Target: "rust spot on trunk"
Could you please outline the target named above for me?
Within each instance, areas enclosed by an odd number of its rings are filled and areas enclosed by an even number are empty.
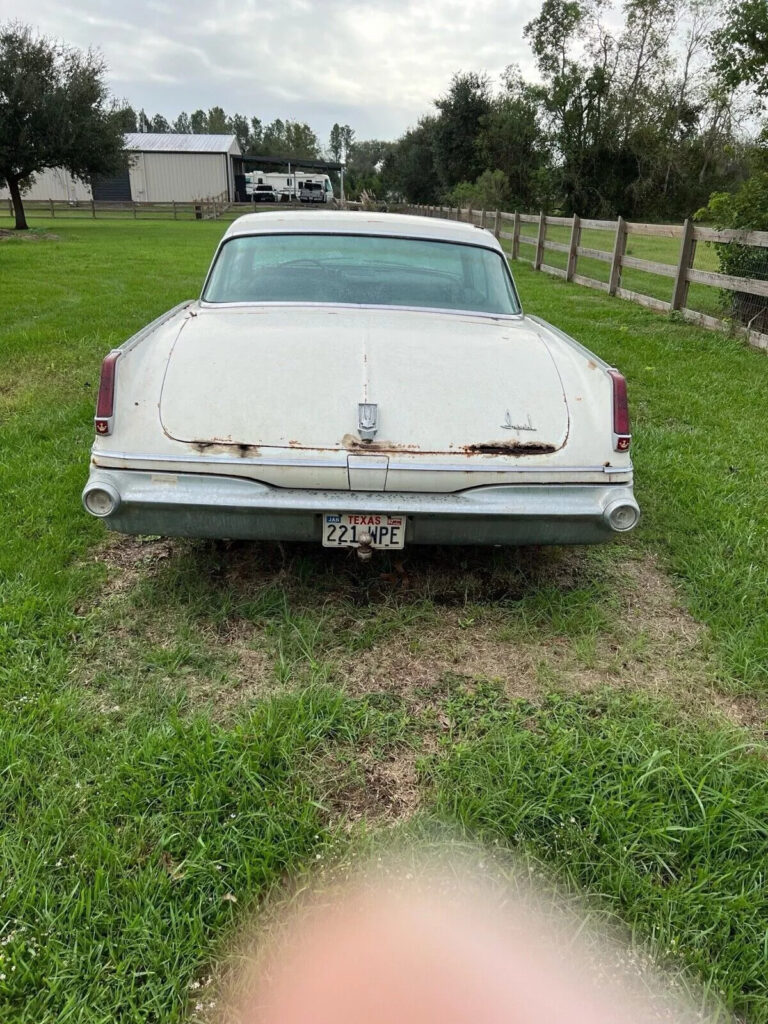
[[[524,442],[514,440],[510,441],[494,441],[463,446],[462,450],[468,454],[509,455],[516,456],[542,454],[548,454],[556,451],[556,447],[551,444],[536,442]]]
[[[420,450],[419,445],[398,443],[384,440],[363,440],[351,434],[345,434],[342,439],[342,444],[344,448],[351,450],[369,452],[411,452]]]
[[[214,440],[202,441],[202,440],[190,442],[190,446],[200,453],[213,454],[236,454],[243,458],[247,456],[257,456],[261,454],[258,446],[215,439]]]

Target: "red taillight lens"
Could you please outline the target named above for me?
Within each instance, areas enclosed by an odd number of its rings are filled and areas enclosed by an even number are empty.
[[[611,378],[613,387],[613,425],[614,451],[629,451],[631,438],[626,379],[618,370],[609,369],[608,373]]]
[[[114,403],[116,368],[116,363],[120,355],[120,350],[109,352],[102,363],[95,419],[95,427],[97,434],[104,435],[110,434],[112,429],[112,421],[114,410]]]

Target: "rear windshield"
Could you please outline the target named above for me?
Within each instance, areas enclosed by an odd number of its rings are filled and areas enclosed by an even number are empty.
[[[474,245],[382,236],[323,234],[310,234],[238,236],[223,244],[210,274],[202,298],[211,303],[253,302],[296,302],[377,305],[451,309],[506,315],[520,312],[506,263],[500,253]]]

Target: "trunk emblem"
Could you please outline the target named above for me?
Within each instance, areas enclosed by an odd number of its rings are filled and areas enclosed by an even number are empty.
[[[372,440],[377,432],[378,426],[378,408],[376,404],[370,403],[358,403],[358,432],[362,440]]]
[[[506,409],[505,422],[501,425],[502,429],[537,432],[537,428],[533,426],[530,413],[527,416],[526,422],[521,424],[513,423],[511,417],[509,409]]]

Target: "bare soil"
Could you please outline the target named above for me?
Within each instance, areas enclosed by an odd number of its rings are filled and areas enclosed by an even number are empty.
[[[320,660],[325,678],[355,696],[382,691],[406,700],[415,709],[447,676],[499,682],[510,697],[536,701],[546,692],[586,692],[604,687],[644,691],[672,698],[695,714],[721,714],[737,724],[763,728],[766,715],[761,701],[720,691],[705,629],[690,616],[671,580],[652,557],[625,548],[617,558],[594,560],[586,549],[523,549],[504,554],[466,549],[419,549],[377,566],[361,566],[355,559],[298,545],[220,544],[112,536],[96,556],[108,569],[98,612],[110,637],[110,655],[84,667],[84,683],[93,683],[96,673],[116,670],[148,643],[163,649],[178,643],[180,603],[173,592],[164,604],[153,594],[147,609],[135,590],[166,586],[162,577],[179,562],[200,559],[199,577],[235,610],[213,622],[203,614],[195,627],[195,638],[217,669],[182,672],[167,681],[183,688],[191,705],[209,704],[214,715],[225,716],[248,702],[286,686],[306,685]],[[263,621],[238,614],[238,609],[267,590],[277,590],[295,613],[317,618],[323,637],[314,650],[296,655],[288,670],[280,671],[291,626],[273,618]],[[556,597],[597,585],[611,596],[595,598],[602,608],[594,623],[577,616],[574,629],[557,619]],[[358,646],[355,631],[370,629],[371,619],[394,609],[415,611]],[[553,599],[532,620],[520,615],[521,602],[538,590]],[[380,790],[387,789],[386,767],[372,766]],[[393,795],[392,804],[409,803],[408,795]]]
[[[60,241],[60,236],[50,232],[40,231],[34,230],[18,231],[14,229],[6,229],[2,228],[0,231],[0,242],[12,240],[27,242],[46,241]]]

